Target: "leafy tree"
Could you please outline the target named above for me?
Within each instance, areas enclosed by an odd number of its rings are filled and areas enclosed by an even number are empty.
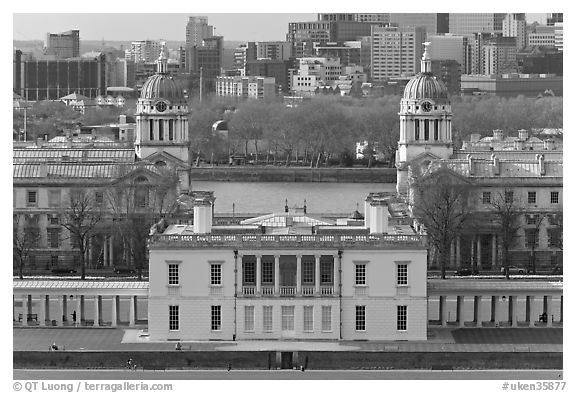
[[[233,115],[228,123],[230,135],[233,138],[243,141],[245,154],[248,157],[248,145],[250,141],[254,142],[256,156],[255,157],[255,162],[258,163],[258,142],[264,134],[264,130],[268,125],[268,115],[267,104],[261,101],[253,100],[249,100],[240,106]]]
[[[442,279],[446,278],[446,267],[449,262],[451,244],[461,232],[470,216],[469,199],[471,186],[466,180],[462,179],[445,167],[429,174],[418,173],[415,167],[412,171],[411,198],[411,207],[416,220],[424,226],[430,243],[434,248],[440,262]]]

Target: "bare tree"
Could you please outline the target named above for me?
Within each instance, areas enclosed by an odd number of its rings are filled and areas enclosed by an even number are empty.
[[[427,234],[429,243],[433,246],[441,266],[441,275],[442,279],[446,278],[446,267],[449,263],[450,253],[450,248],[456,238],[461,232],[470,216],[469,210],[469,197],[471,186],[466,180],[461,178],[446,168],[441,168],[429,174],[414,173],[411,188],[412,198],[410,202],[414,216],[418,222],[424,226]]]
[[[504,189],[503,192],[499,192],[491,199],[490,204],[492,211],[493,219],[502,243],[502,260],[504,272],[507,280],[509,278],[509,251],[514,245],[517,239],[519,230],[521,226],[520,218],[524,214],[519,202],[511,189]]]
[[[173,211],[175,207],[176,196],[177,174],[168,169],[155,168],[163,174],[153,179],[143,176],[137,176],[132,179],[125,179],[116,182],[107,187],[104,194],[112,216],[113,230],[121,237],[124,247],[124,263],[130,267],[130,260],[134,260],[134,266],[138,275],[138,279],[142,280],[142,270],[147,260],[147,239],[150,226]]]
[[[103,219],[102,205],[96,199],[94,194],[83,188],[75,188],[70,190],[69,201],[68,206],[64,208],[62,216],[64,221],[60,225],[68,230],[74,246],[78,248],[80,256],[81,279],[85,280],[86,260],[86,254],[91,240],[95,237],[98,226]]]
[[[531,228],[526,229],[527,242],[527,246],[530,247],[530,260],[533,273],[536,273],[536,249],[538,246],[540,229],[545,218],[545,214],[533,214],[530,219],[531,219]]]
[[[40,238],[38,227],[33,227],[29,228],[25,227],[21,228],[21,224],[25,224],[25,216],[21,214],[14,216],[13,223],[13,256],[17,263],[19,278],[23,280],[23,270],[25,265],[28,261],[31,249],[35,248]]]

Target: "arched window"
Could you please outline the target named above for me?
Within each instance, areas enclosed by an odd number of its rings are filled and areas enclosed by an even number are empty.
[[[164,167],[166,166],[166,162],[161,160],[155,162],[155,166],[160,167]]]

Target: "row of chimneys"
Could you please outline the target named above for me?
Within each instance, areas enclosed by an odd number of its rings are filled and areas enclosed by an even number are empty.
[[[538,171],[540,176],[544,176],[546,173],[544,160],[545,160],[544,154],[536,154],[535,159],[538,165]],[[490,158],[492,162],[493,172],[496,176],[500,174],[500,159],[493,153]],[[473,162],[474,160],[470,154],[468,154],[467,157],[469,168],[470,175],[474,175],[474,167]]]
[[[383,192],[374,192],[369,194],[365,201],[364,218],[365,216],[365,227],[370,229],[370,233],[385,233],[388,228],[388,206],[391,195]],[[215,199],[212,191],[191,191],[189,194],[192,203],[194,218],[193,223],[194,233],[204,234],[212,231],[213,206]]]

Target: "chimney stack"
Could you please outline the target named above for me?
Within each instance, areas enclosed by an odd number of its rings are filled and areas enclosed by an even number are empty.
[[[371,215],[369,228],[371,234],[377,234],[386,233],[388,228],[388,203],[386,199],[380,198],[373,198],[370,203],[370,215]]]
[[[210,233],[212,228],[213,210],[213,206],[215,199],[212,191],[192,191],[190,194],[193,201],[194,223],[194,233],[203,234]]]
[[[493,131],[493,141],[502,141],[503,137],[503,131],[498,129],[494,130]]]

